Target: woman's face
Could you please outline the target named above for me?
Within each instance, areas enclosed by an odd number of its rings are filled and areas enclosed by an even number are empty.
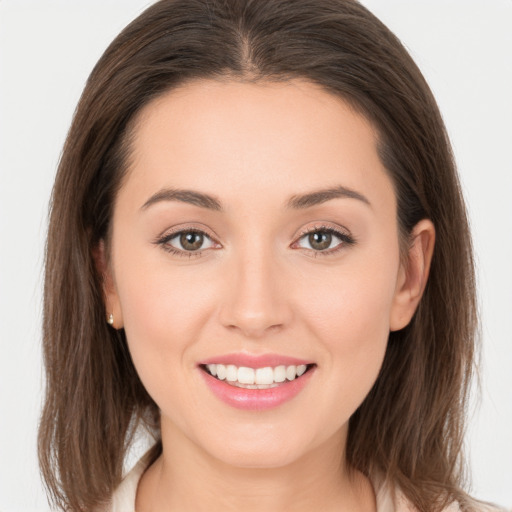
[[[115,202],[106,308],[114,314],[116,328],[124,327],[133,361],[143,383],[161,411],[163,437],[179,438],[194,450],[230,464],[249,467],[279,467],[346,438],[348,420],[374,384],[384,357],[389,331],[403,327],[409,320],[415,307],[409,303],[406,272],[400,266],[394,188],[377,155],[375,129],[342,100],[307,82],[248,84],[233,82],[196,81],[165,94],[145,107],[138,119],[128,173]]]

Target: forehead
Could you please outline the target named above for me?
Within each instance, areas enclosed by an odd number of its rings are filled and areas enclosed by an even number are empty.
[[[315,188],[341,185],[351,188],[363,188],[371,195],[374,188],[393,188],[377,154],[377,134],[372,125],[346,102],[315,84],[298,80],[281,83],[245,83],[230,81],[203,80],[189,83],[164,94],[147,105],[139,114],[134,125],[133,150],[127,185],[140,194],[148,195],[165,186],[200,189],[235,198],[247,190],[273,195],[299,193]]]

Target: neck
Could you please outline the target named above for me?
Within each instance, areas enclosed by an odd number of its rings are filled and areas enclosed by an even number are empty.
[[[314,448],[297,460],[281,467],[263,468],[237,467],[211,457],[186,437],[182,437],[178,442],[175,437],[168,437],[162,429],[163,454],[145,473],[141,479],[137,493],[136,510],[140,512],[184,512],[188,511],[201,512],[223,511],[266,512],[283,511],[303,512],[314,510],[363,512],[375,510],[375,497],[370,483],[360,472],[348,470],[344,461],[346,434],[339,432],[320,446]]]

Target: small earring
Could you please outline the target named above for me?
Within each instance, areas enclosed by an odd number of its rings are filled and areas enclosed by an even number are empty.
[[[113,326],[114,322],[114,318],[112,313],[108,315],[107,321],[109,325]]]

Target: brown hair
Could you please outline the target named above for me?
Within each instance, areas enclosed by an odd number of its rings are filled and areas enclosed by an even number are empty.
[[[437,511],[454,498],[464,502],[462,454],[463,424],[469,380],[472,374],[476,315],[472,249],[464,205],[447,135],[434,98],[422,75],[398,39],[366,9],[354,0],[164,0],[151,6],[113,41],[90,74],[66,141],[53,190],[47,246],[44,303],[43,345],[47,379],[46,398],[39,431],[39,460],[51,501],[64,510],[88,510],[109,498],[120,481],[124,459],[137,424],[150,425],[158,439],[158,409],[141,384],[131,360],[123,330],[117,332],[106,324],[101,279],[94,266],[93,251],[100,240],[107,240],[114,202],[130,152],[130,129],[137,112],[151,100],[178,85],[199,78],[248,81],[284,81],[296,78],[306,79],[347,100],[379,130],[379,153],[396,189],[399,228],[405,244],[413,226],[424,217],[432,220],[436,230],[436,245],[427,287],[415,316],[405,329],[391,333],[382,370],[371,392],[350,420],[347,454],[349,465],[367,474],[380,471],[422,511]],[[154,458],[162,446],[156,443]]]

